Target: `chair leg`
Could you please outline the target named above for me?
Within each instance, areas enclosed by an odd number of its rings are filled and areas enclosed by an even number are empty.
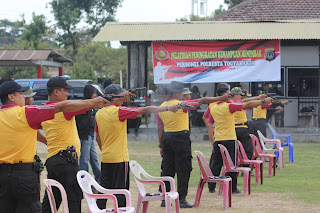
[[[229,200],[229,207],[231,207],[232,199],[232,181],[229,181],[229,185],[228,189],[229,193],[228,192]]]
[[[166,196],[165,199],[166,209],[166,213],[171,213],[171,197],[170,196]]]
[[[256,184],[257,185],[259,185],[259,181],[260,169],[260,165],[255,165],[256,177],[255,176]],[[253,171],[252,169],[251,171]]]
[[[143,213],[147,213],[149,201],[144,201],[143,204]]]
[[[142,202],[142,197],[139,193],[138,197],[137,206],[136,213],[139,213],[140,211],[141,206]]]
[[[273,176],[272,175],[272,171],[273,165],[274,162],[273,159],[271,159],[273,160],[269,159],[269,177]]]
[[[229,180],[228,182],[226,181],[221,181],[220,184],[223,184],[223,202],[224,210],[227,210],[228,208],[228,201],[229,193],[228,195],[229,187]]]
[[[180,211],[179,201],[179,197],[178,196],[176,200],[175,198],[175,201],[176,213],[179,213]]]
[[[195,200],[194,207],[199,207],[201,197],[203,189],[205,183],[203,179],[201,178],[199,182],[197,191]]]
[[[250,196],[251,192],[251,171],[249,171],[248,184],[248,193]]]
[[[273,160],[273,176],[275,176],[276,168],[276,157],[274,157]],[[271,161],[271,160],[272,159],[268,160]]]
[[[244,196],[247,196],[248,192],[248,183],[249,177],[247,176],[249,176],[248,172],[243,172],[244,174]]]
[[[260,167],[260,171],[261,175],[260,173],[261,178],[260,176],[261,180],[261,185],[263,185],[263,165],[261,162]]]
[[[289,154],[289,163],[292,163],[293,161],[293,144],[291,143],[288,144]]]

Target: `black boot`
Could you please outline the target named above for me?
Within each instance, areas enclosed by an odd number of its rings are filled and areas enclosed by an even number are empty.
[[[194,204],[190,203],[184,198],[180,198],[179,200],[179,204],[180,208],[193,208],[194,206]]]

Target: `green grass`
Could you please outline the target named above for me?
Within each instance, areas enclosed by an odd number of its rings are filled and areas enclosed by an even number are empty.
[[[279,193],[285,193],[288,199],[292,199],[310,203],[319,203],[320,199],[320,144],[302,143],[304,144],[294,144],[294,162],[290,164],[288,162],[288,148],[284,147],[285,168],[281,170],[277,168],[275,177],[268,178],[268,164],[267,162],[264,168],[264,184],[257,186],[253,177],[251,183],[253,193],[254,192]],[[130,160],[135,160],[150,174],[154,176],[159,176],[160,174],[161,160],[158,147],[157,146],[157,142],[152,143],[142,142],[128,142],[129,148]],[[200,171],[194,152],[193,154],[194,158],[192,159],[193,169],[189,183],[190,187],[197,187]],[[209,143],[192,143],[192,151],[198,150],[204,153],[208,161],[211,154],[211,145]],[[243,178],[239,176],[239,188],[242,189],[243,183]],[[131,183],[134,182],[132,174],[131,176]]]

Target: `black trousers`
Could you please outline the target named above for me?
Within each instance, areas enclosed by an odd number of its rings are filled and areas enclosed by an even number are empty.
[[[68,161],[65,155],[61,155],[59,153],[49,158],[48,158],[45,164],[48,172],[47,177],[49,179],[53,179],[61,183],[65,190],[67,194],[68,203],[69,211],[71,213],[81,213],[81,201],[83,197],[81,188],[78,184],[76,175],[79,170],[78,159],[76,159],[73,163]],[[50,204],[48,198],[47,192],[45,192],[42,205],[42,213],[51,213]],[[61,203],[61,195],[59,190],[55,187],[53,187],[53,192],[55,199],[57,210]]]
[[[256,120],[253,120],[254,134],[259,140],[259,137],[257,131],[258,129],[266,138],[266,119],[260,119]]]
[[[188,185],[190,177],[190,174],[192,170],[192,166],[191,157],[192,159],[191,150],[191,143],[190,136],[188,131],[183,131],[179,132],[170,132],[164,133],[164,137],[162,145],[163,156],[162,160],[161,169],[161,176],[170,176],[174,178],[176,172],[177,173],[178,191],[180,199],[185,199],[188,193]],[[170,184],[167,182],[165,182],[167,192],[170,191]]]
[[[41,213],[40,192],[40,188],[39,173],[32,171],[32,163],[25,164],[21,163],[19,164],[0,164],[0,212],[11,213]]]
[[[234,164],[235,164],[235,141],[233,140],[228,140],[226,141],[216,141],[214,142],[214,146],[212,154],[213,162],[210,168],[214,176],[219,176],[223,165],[223,161],[222,156],[220,151],[220,147],[217,145],[220,144],[224,145],[227,149]],[[232,179],[232,189],[233,191],[237,189],[237,173],[233,172],[229,172],[231,173],[226,173],[226,175],[231,177]],[[215,183],[211,183],[209,189],[214,190],[216,185]]]
[[[235,128],[237,137],[237,141],[238,139],[242,144],[245,150],[246,154],[248,158],[248,159],[252,159],[253,151],[252,143],[251,141],[250,132],[249,128],[239,127],[237,128]]]
[[[129,176],[130,170],[129,166],[129,162],[123,162],[119,163],[101,163],[101,180],[100,182],[101,186],[107,189],[125,189],[129,190],[129,183],[130,185]],[[126,205],[126,200],[124,195],[116,195],[119,207],[125,207]],[[102,209],[106,208],[106,199],[99,199],[97,202],[98,208]]]

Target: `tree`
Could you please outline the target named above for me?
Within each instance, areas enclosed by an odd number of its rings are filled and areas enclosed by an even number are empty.
[[[225,8],[224,10],[223,5],[219,5],[219,8],[215,10],[213,16],[225,11]]]
[[[244,1],[246,0],[224,0],[224,2],[228,7],[228,9],[234,6],[243,2]]]
[[[180,22],[189,21],[204,21],[210,17],[200,17],[196,15],[191,15],[188,17],[186,16],[179,19],[176,19],[176,21],[182,21]]]
[[[104,24],[108,21],[115,21],[115,14],[116,10],[121,4],[122,0],[85,0],[87,1],[79,0],[52,0],[51,2],[52,12],[54,15],[56,22],[57,20],[56,27],[62,31],[58,33],[58,40],[61,45],[65,46],[72,46],[74,56],[76,55],[81,44],[82,43],[89,43],[92,37],[96,35]],[[80,27],[80,23],[82,25],[84,27]],[[84,22],[86,26],[83,25]]]
[[[27,48],[29,48],[38,49],[39,45],[39,44],[41,41],[45,36],[47,31],[46,20],[45,16],[43,15],[35,15],[34,11],[32,14],[32,22],[28,25],[25,24],[25,20],[23,19],[24,20],[20,22],[20,27],[24,27],[25,29],[22,34],[21,38],[24,40],[26,40],[28,44]]]
[[[127,58],[126,48],[122,47],[118,49],[114,49],[106,46],[106,44],[102,42],[97,42],[99,43],[88,44],[82,47],[80,47],[77,55],[75,59],[76,63],[73,65],[71,77],[74,78],[88,78],[94,80],[94,81],[98,78],[106,78],[111,79],[113,83],[120,83],[120,77],[119,70],[126,71],[126,56]],[[126,79],[126,72],[123,72],[123,79]]]

